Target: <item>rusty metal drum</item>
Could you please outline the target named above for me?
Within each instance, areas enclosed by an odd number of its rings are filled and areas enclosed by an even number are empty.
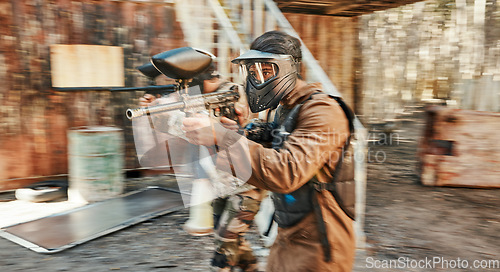
[[[96,126],[86,126],[68,129],[68,156],[69,178],[68,200],[72,202],[92,202],[104,200],[122,193],[123,189],[124,148],[123,147],[123,134],[122,129],[114,127]]]

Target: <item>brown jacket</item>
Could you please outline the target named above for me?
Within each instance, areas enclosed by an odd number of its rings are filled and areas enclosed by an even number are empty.
[[[247,158],[251,164],[251,174],[249,174],[248,183],[260,188],[279,193],[289,193],[298,189],[309,181],[315,174],[320,182],[328,182],[332,176],[342,148],[348,135],[348,122],[341,108],[335,100],[323,93],[314,95],[311,100],[304,101],[312,94],[318,92],[322,87],[318,84],[310,84],[293,91],[282,99],[282,105],[289,108],[301,102],[305,101],[298,115],[296,128],[284,143],[283,148],[278,151],[247,140],[249,153]],[[336,271],[351,271],[354,258],[355,246],[354,232],[351,219],[344,213],[330,193],[325,191],[318,194],[323,217],[327,227],[327,232],[332,254],[332,262],[325,263],[315,216],[312,212],[296,225],[289,228],[279,229],[277,239],[272,247],[268,262],[267,271],[275,272]],[[226,134],[219,145],[227,147],[241,138],[236,134],[231,132]]]

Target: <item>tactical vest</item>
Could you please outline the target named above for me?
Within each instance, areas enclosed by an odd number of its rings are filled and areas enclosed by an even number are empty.
[[[348,120],[350,133],[343,148],[343,153],[336,166],[331,182],[327,183],[321,183],[314,177],[302,187],[292,193],[286,194],[273,193],[272,197],[275,208],[274,219],[278,226],[284,228],[290,227],[296,224],[300,221],[308,214],[313,211],[317,217],[321,239],[325,255],[325,261],[331,261],[330,249],[326,235],[326,227],[323,219],[318,200],[316,196],[316,192],[326,190],[330,192],[344,212],[353,220],[355,216],[354,209],[355,200],[353,146],[351,142],[354,129],[353,122],[354,118],[354,114],[344,102],[341,98],[330,95],[330,97],[336,100],[343,110]],[[304,102],[291,109],[279,108],[276,113],[274,123],[278,130],[273,133],[273,149],[280,149],[282,144],[295,128],[297,116]],[[313,94],[306,101],[312,99]]]

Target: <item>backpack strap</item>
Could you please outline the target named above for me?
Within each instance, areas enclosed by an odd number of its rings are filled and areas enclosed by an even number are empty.
[[[331,182],[327,183],[319,182],[315,175],[308,184],[314,189],[310,190],[312,197],[311,195],[313,210],[316,216],[318,227],[318,231],[320,235],[320,242],[323,249],[324,257],[325,262],[330,262],[332,260],[331,251],[328,238],[326,224],[324,220],[318,198],[318,197],[313,194],[326,190],[331,192],[334,198],[341,208],[350,218],[354,220],[353,216],[349,214],[342,204],[341,198],[336,191],[335,184],[338,180],[344,156],[340,156],[339,160],[336,165],[335,171]],[[280,126],[281,133],[282,135],[278,145],[273,142],[273,148],[277,149],[281,148],[281,145],[289,134],[292,132],[295,127],[295,121],[301,107],[306,101],[311,100],[313,95],[318,94],[323,92],[316,92],[312,94],[305,100],[301,103],[297,105],[289,112]],[[355,116],[351,109],[350,109],[340,97],[329,95],[331,98],[335,99],[342,109],[348,119],[349,127],[349,134],[343,147],[342,152],[345,152],[349,146],[351,141],[351,137],[354,132],[354,128],[353,121]],[[275,121],[277,121],[277,116],[275,116]],[[271,221],[270,229],[273,221]]]
[[[352,135],[353,132],[354,134],[354,123],[355,115],[353,111],[350,108],[344,101],[342,98],[332,95],[328,95],[332,98],[336,100],[343,110],[348,120],[349,124],[349,129]]]
[[[336,165],[335,170],[332,178],[330,182],[326,183],[319,182],[315,175],[311,181],[312,186],[316,191],[320,192],[325,190],[330,192],[333,196],[343,211],[353,220],[355,220],[355,217],[353,213],[349,212],[347,208],[344,204],[342,199],[339,195],[336,189],[336,184],[339,180],[339,178],[343,164],[344,159],[345,155],[341,155]],[[349,108],[341,98],[331,95],[329,96],[336,100],[343,110],[348,120],[350,132],[343,147],[342,151],[343,153],[347,151],[351,143],[351,139],[354,132],[354,120],[355,116],[351,109]]]
[[[342,200],[338,194],[335,187],[338,180],[343,162],[344,155],[341,155],[336,165],[334,174],[331,182],[327,183],[319,182],[315,175],[308,184],[315,190],[311,190],[312,195],[316,192],[329,191],[346,215],[347,215],[354,220],[353,216],[349,213],[343,204]],[[318,227],[318,231],[320,235],[320,242],[323,249],[325,263],[331,261],[331,250],[328,238],[326,224],[324,220],[318,198],[313,195],[311,198],[313,201],[313,210],[317,219]],[[350,133],[349,134],[342,150],[343,154],[348,148],[351,141],[351,137],[354,132],[354,127],[353,122],[354,118],[354,114],[341,98],[332,95],[328,95],[332,98],[336,100],[343,110],[348,120]]]
[[[321,208],[319,202],[318,197],[314,195],[316,192],[315,190],[311,190],[311,194],[312,194],[311,198],[313,203],[313,209],[315,216],[317,220],[317,223],[321,246],[322,246],[324,255],[324,261],[328,263],[332,260],[331,254],[331,250],[328,238],[327,230],[325,221],[324,221]]]

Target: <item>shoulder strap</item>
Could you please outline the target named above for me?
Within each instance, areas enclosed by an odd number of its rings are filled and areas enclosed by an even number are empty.
[[[332,95],[328,95],[331,97],[336,100],[343,110],[348,120],[349,124],[349,128],[351,135],[354,131],[354,123],[355,115],[353,111],[347,105],[341,97],[339,97]]]
[[[285,111],[281,106],[277,111],[274,121],[280,125],[286,132],[291,133],[295,128],[296,123],[296,119],[300,110],[300,109],[305,102],[311,100],[313,95],[320,93],[321,92],[316,92],[312,94],[307,98],[307,99],[296,105],[290,110],[286,113],[286,117],[280,122],[281,115],[281,111]]]
[[[318,226],[318,230],[321,238],[320,239],[324,254],[324,259],[327,263],[331,261],[331,252],[327,234],[327,229],[322,214],[321,208],[317,197],[312,196],[313,210],[317,218]],[[353,219],[355,219],[346,211],[341,203],[342,202],[335,189],[335,183],[338,179],[344,156],[341,156],[337,163],[332,182],[328,183],[320,183],[315,175],[309,184],[315,190],[311,190],[312,195],[317,191],[327,190],[331,192],[335,199],[346,214]],[[301,103],[297,105],[291,110],[287,114],[280,126],[281,131],[285,135],[290,134],[295,128],[296,122],[296,118],[303,104],[312,98],[312,96],[322,92],[317,92],[312,94],[305,100]],[[354,132],[354,125],[353,123],[355,116],[351,109],[350,109],[340,97],[329,95],[331,98],[335,99],[342,109],[348,119],[349,127],[349,134],[344,145],[343,152],[346,151],[350,144],[351,137]],[[279,114],[276,114],[275,118],[275,122],[279,122]],[[282,137],[280,142],[281,144],[286,136]],[[276,148],[276,147],[273,143],[273,147]]]
[[[327,183],[323,183],[318,181],[314,175],[313,179],[311,181],[313,188],[317,191],[321,191],[326,190],[332,193],[337,202],[342,209],[351,219],[355,219],[354,213],[347,208],[342,198],[339,194],[336,189],[337,183],[341,174],[342,170],[343,163],[345,156],[344,153],[339,159],[336,165],[331,182]],[[346,140],[342,151],[345,152],[347,151],[351,143],[351,139],[354,132],[354,120],[355,116],[351,109],[349,108],[341,98],[331,95],[329,96],[336,100],[343,110],[348,120],[350,133]]]
[[[336,165],[335,171],[331,182],[327,183],[322,183],[317,180],[315,175],[309,184],[313,187],[312,193],[314,194],[315,190],[319,192],[325,190],[329,191],[333,196],[341,208],[350,218],[354,220],[354,216],[345,208],[342,201],[335,188],[338,179],[344,156],[344,153],[339,159]],[[320,242],[323,249],[325,263],[331,261],[331,251],[329,243],[326,225],[324,221],[318,197],[312,197],[313,203],[313,208],[318,224],[318,231],[320,235]],[[343,152],[345,152],[349,146],[351,137],[354,132],[354,127],[353,122],[354,118],[354,114],[341,98],[332,95],[328,95],[332,98],[336,100],[343,110],[348,120],[350,132],[343,147]]]
[[[351,109],[347,106],[343,100],[339,97],[334,96],[330,95],[330,97],[334,98],[336,100],[343,110],[348,120],[349,126],[349,130],[350,132],[348,137],[347,138],[342,151],[345,152],[347,151],[351,142],[351,138],[354,132],[354,120],[355,116]],[[343,163],[344,155],[342,155],[337,163],[334,174],[333,175],[332,182],[329,184],[333,184],[338,181],[338,178],[340,174]],[[335,195],[337,200],[339,200],[339,197],[335,194],[333,194]],[[348,212],[345,212],[353,219],[354,219]],[[337,201],[341,204],[342,201]]]

